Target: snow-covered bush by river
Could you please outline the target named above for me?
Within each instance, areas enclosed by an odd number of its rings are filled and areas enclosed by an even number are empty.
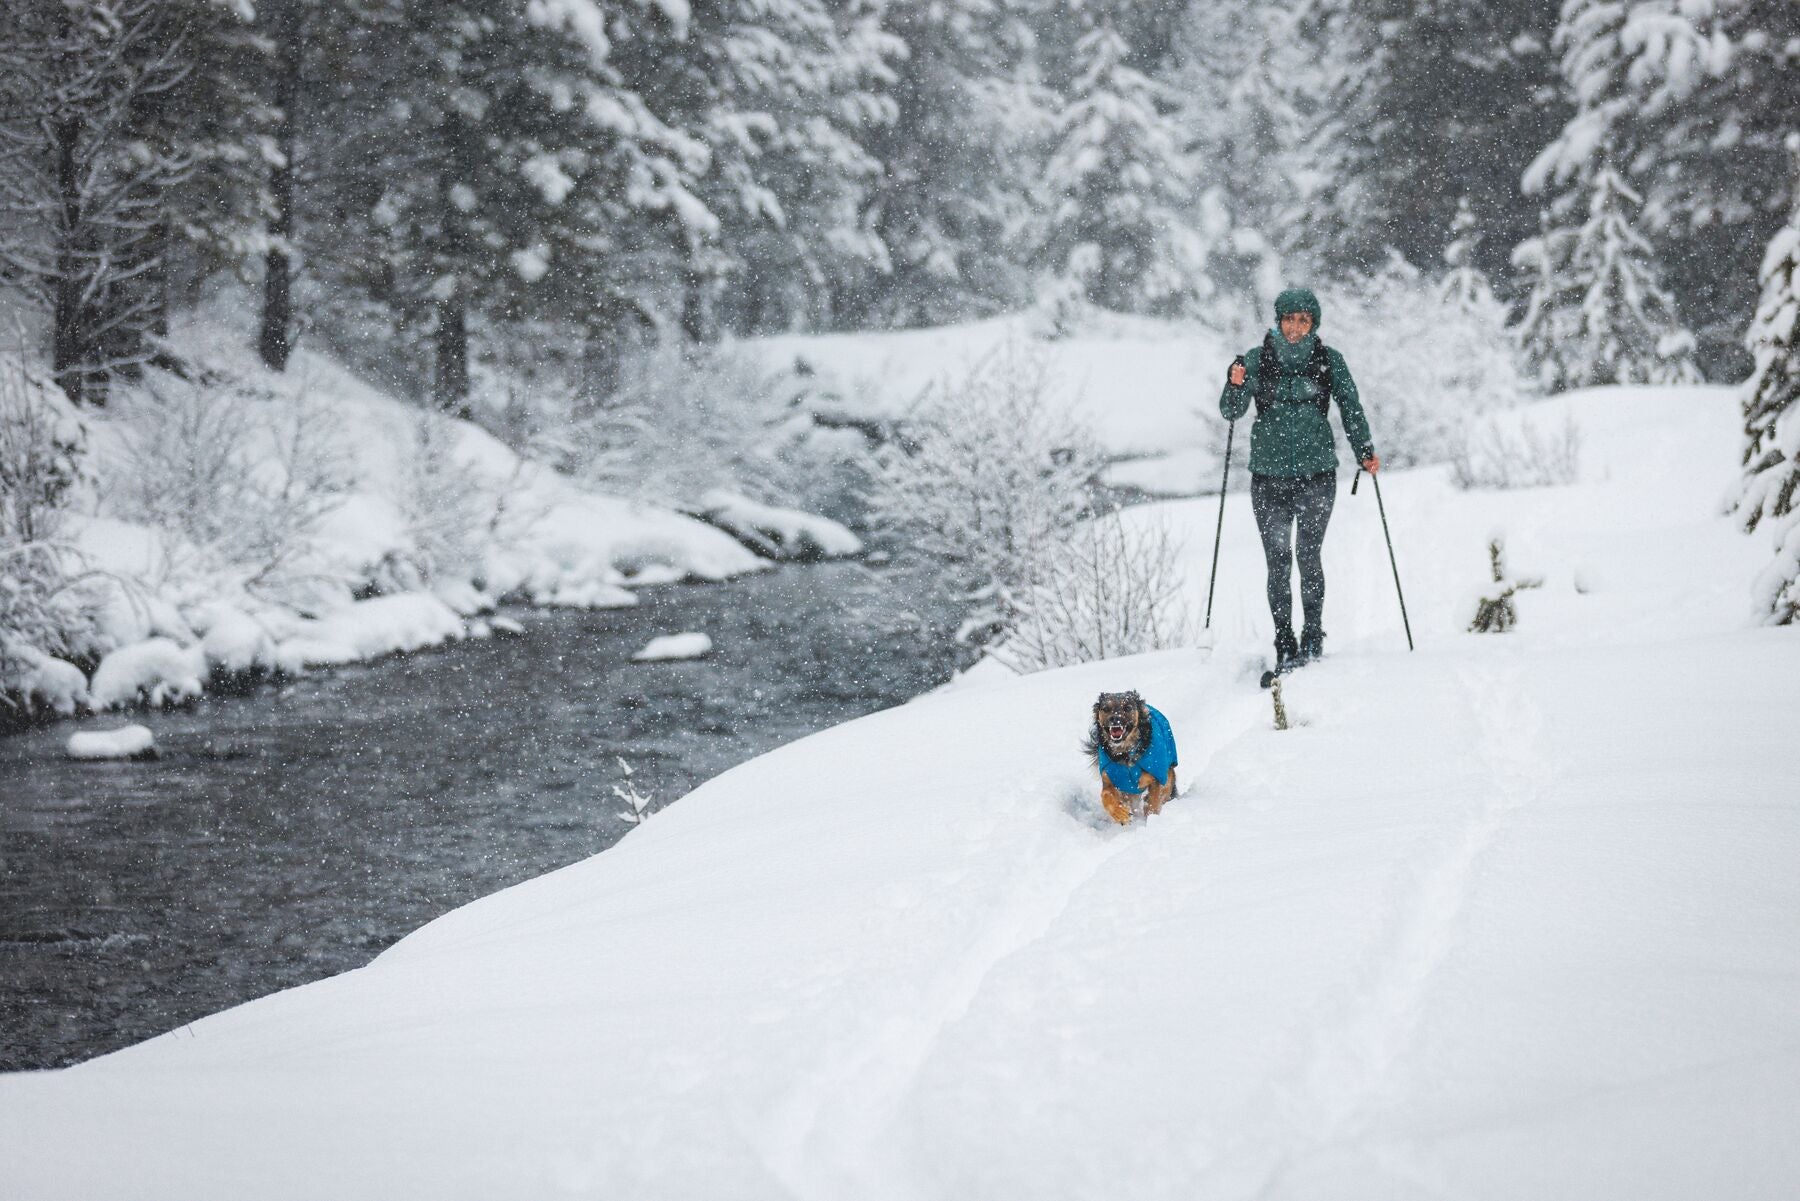
[[[7,488],[0,550],[7,567],[0,591],[0,694],[11,717],[128,705],[177,703],[230,679],[379,656],[463,636],[464,619],[505,600],[589,606],[633,603],[633,585],[690,578],[717,579],[763,567],[766,562],[722,530],[655,504],[594,492],[515,452],[478,427],[405,405],[361,381],[323,354],[300,352],[280,376],[261,368],[236,322],[205,309],[179,324],[171,337],[188,379],[148,368],[140,385],[117,387],[109,406],[81,414],[11,355],[0,366],[0,449]]]

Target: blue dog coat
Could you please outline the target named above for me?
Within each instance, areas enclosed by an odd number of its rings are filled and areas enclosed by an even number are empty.
[[[1146,705],[1150,720],[1151,739],[1143,755],[1133,764],[1123,764],[1111,759],[1103,742],[1099,748],[1099,761],[1102,772],[1120,792],[1135,795],[1140,792],[1140,773],[1148,771],[1159,784],[1167,783],[1171,770],[1177,765],[1177,751],[1171,728],[1166,718],[1155,708]]]

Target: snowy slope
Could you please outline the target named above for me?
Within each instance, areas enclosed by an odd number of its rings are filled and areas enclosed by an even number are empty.
[[[1175,450],[1191,450],[1203,437],[1202,412],[1214,410],[1225,370],[1236,351],[1227,349],[1215,332],[1183,323],[1096,313],[1082,332],[1062,340],[1040,340],[1041,319],[1027,313],[962,324],[892,332],[764,337],[741,343],[741,348],[771,368],[788,368],[801,361],[843,390],[842,406],[849,415],[885,418],[905,416],[929,390],[959,379],[978,363],[1011,347],[1025,349],[1034,363],[1042,364],[1053,400],[1068,407],[1098,436],[1107,455],[1161,457]],[[1182,486],[1197,488],[1198,472]]]
[[[1781,748],[1800,724],[1800,639],[1749,625],[1744,570],[1756,557],[1713,506],[1732,462],[1710,453],[1735,418],[1723,391],[1603,391],[1565,399],[1587,439],[1581,482],[1536,492],[1457,494],[1432,472],[1383,477],[1421,648],[1405,653],[1371,496],[1344,497],[1334,536],[1331,657],[1288,683],[1294,729],[1277,733],[1256,683],[1260,574],[1245,513],[1231,513],[1215,646],[965,686],[831,730],[746,764],[698,789],[602,855],[446,915],[359,971],[262,1000],[113,1056],[61,1072],[0,1078],[0,1155],[13,1193],[26,1198],[1274,1198],[1788,1198],[1800,1193],[1800,807]],[[1172,718],[1185,795],[1149,826],[1111,827],[1075,747],[1094,693],[1135,686]],[[1522,596],[1516,634],[1460,634],[1496,524],[1545,586]],[[1201,503],[1164,511],[1210,533],[1211,509]],[[1202,589],[1210,546],[1188,549]]]

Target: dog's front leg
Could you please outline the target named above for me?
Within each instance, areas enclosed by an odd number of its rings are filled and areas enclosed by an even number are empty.
[[[1128,824],[1131,816],[1130,810],[1124,799],[1123,795],[1111,781],[1102,775],[1102,804],[1109,815],[1120,825]]]
[[[1159,784],[1147,771],[1142,778],[1146,799],[1147,812],[1159,815],[1165,803],[1178,795],[1174,768],[1171,768],[1169,778],[1166,784]]]

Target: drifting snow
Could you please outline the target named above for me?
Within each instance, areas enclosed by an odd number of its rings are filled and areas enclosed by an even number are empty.
[[[1800,1193],[1800,1146],[1788,1134],[1800,1093],[1800,806],[1782,747],[1800,725],[1800,639],[1753,626],[1743,590],[1761,555],[1713,506],[1733,473],[1737,406],[1724,389],[1638,389],[1589,392],[1559,402],[1582,429],[1579,480],[1558,488],[1464,494],[1439,470],[1382,477],[1420,650],[1407,654],[1373,496],[1340,494],[1328,546],[1330,653],[1286,684],[1292,730],[1276,733],[1255,679],[1267,642],[1260,555],[1243,497],[1229,498],[1213,652],[1172,651],[1023,678],[972,672],[957,689],[804,739],[710,781],[600,855],[445,915],[358,971],[264,999],[69,1071],[0,1077],[0,1156],[17,1193],[44,1201],[118,1195],[217,1198],[578,1196],[788,1198],[1391,1198],[1783,1199]],[[1134,687],[1171,718],[1182,749],[1182,797],[1151,823],[1115,828],[1099,810],[1097,777],[1076,749],[1095,692]],[[1494,528],[1543,587],[1522,595],[1515,634],[1468,636],[1464,591],[1485,576]],[[1133,515],[1190,524],[1189,597],[1203,602],[1215,501]]]
[[[702,632],[688,632],[654,638],[631,657],[634,662],[666,661],[702,658],[713,650],[713,642],[709,635]]]
[[[155,741],[151,731],[145,726],[134,724],[110,731],[86,731],[73,734],[66,745],[66,752],[69,758],[81,760],[143,759],[156,757]]]

